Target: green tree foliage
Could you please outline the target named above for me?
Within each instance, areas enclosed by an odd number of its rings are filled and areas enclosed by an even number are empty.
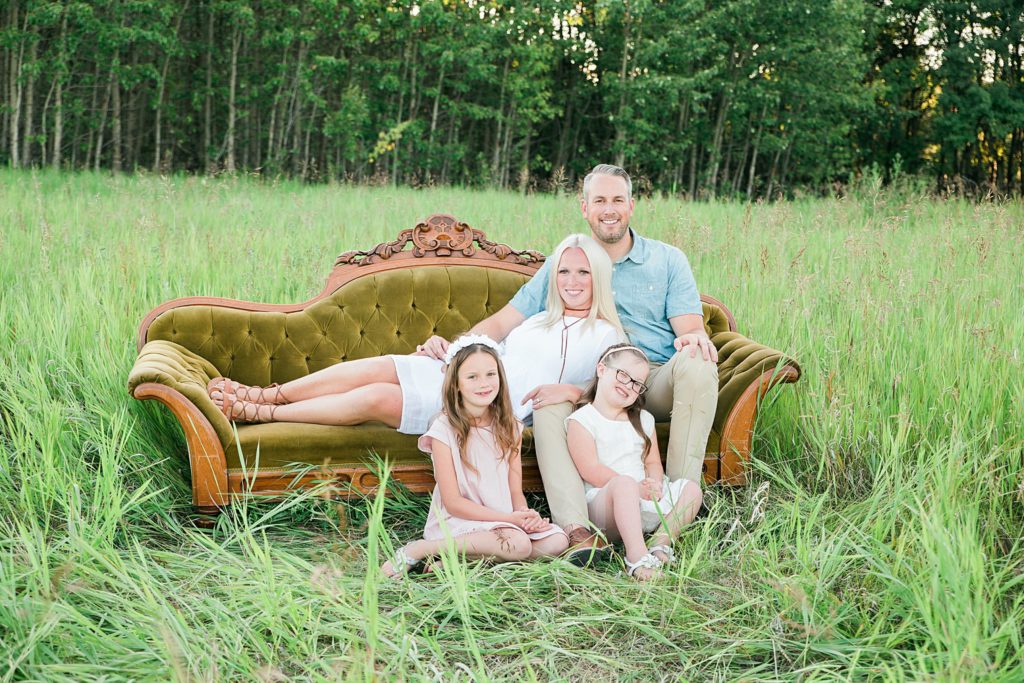
[[[823,191],[870,169],[891,178],[904,172],[933,174],[940,189],[978,193],[1021,193],[1024,154],[1024,10],[1018,0],[828,0],[820,2],[749,0],[304,0],[0,0],[0,162],[10,165],[133,170],[283,174],[314,181],[336,179],[421,185],[437,183],[544,189],[567,187],[596,162],[613,161],[631,168],[643,188],[700,197],[777,197],[801,188]]]

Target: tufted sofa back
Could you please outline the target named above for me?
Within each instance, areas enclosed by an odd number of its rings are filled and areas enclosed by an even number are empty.
[[[450,339],[503,307],[529,277],[515,272],[473,265],[419,265],[366,275],[351,281],[304,309],[288,313],[240,310],[221,306],[193,305],[170,309],[155,319],[148,329],[146,340],[171,340],[210,361],[223,374],[247,384],[283,383],[342,361],[393,353],[403,354],[413,352],[416,345],[435,333]]]

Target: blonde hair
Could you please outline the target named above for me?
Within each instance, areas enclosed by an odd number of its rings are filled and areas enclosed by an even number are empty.
[[[636,400],[629,406],[625,410],[628,420],[643,441],[642,458],[646,458],[652,443],[651,437],[644,432],[640,416],[646,401],[646,394],[638,394]],[[610,346],[602,355],[597,364],[609,367],[606,362],[623,354],[629,354],[649,365],[649,360],[646,354],[636,346],[626,343]],[[600,378],[596,374],[574,406],[574,410],[594,402]]]
[[[502,363],[496,351],[483,343],[473,343],[459,350],[446,368],[442,391],[442,400],[443,410],[456,436],[462,462],[465,468],[471,471],[476,471],[466,454],[466,445],[473,426],[465,413],[461,394],[458,384],[458,372],[465,361],[471,356],[477,353],[482,353],[490,356],[495,360],[500,384],[498,394],[488,408],[492,421],[491,429],[502,460],[511,460],[519,453],[520,443],[517,420],[512,406],[505,374]]]
[[[547,260],[553,264],[550,270],[547,294],[545,325],[550,326],[560,321],[565,312],[564,302],[559,294],[557,284],[557,276],[563,254],[570,248],[578,248],[583,251],[589,262],[591,274],[592,290],[591,308],[583,325],[592,325],[595,320],[602,319],[613,325],[622,339],[626,336],[615,307],[611,286],[612,263],[607,253],[592,237],[582,234],[572,234],[563,240]]]

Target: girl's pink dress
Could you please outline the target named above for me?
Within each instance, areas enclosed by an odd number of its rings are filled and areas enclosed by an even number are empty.
[[[507,460],[499,459],[499,452],[492,432],[486,428],[472,428],[467,441],[468,458],[477,472],[468,471],[463,465],[456,435],[445,415],[439,415],[419,440],[418,445],[422,451],[432,454],[432,441],[437,440],[450,447],[460,493],[467,499],[496,511],[510,514],[513,510],[508,478],[509,465]],[[428,518],[424,532],[424,539],[429,540],[443,539],[446,535],[453,537],[501,527],[520,528],[509,522],[469,520],[460,518],[448,513],[443,504],[439,487],[435,484]],[[553,524],[546,531],[528,534],[533,541],[556,534],[564,534],[561,528]]]

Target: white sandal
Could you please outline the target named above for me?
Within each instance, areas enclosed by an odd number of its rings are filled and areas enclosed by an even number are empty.
[[[394,573],[388,578],[396,579],[410,572],[423,563],[423,559],[414,559],[408,556],[405,545],[395,551],[394,555],[390,560]]]
[[[649,552],[634,563],[629,561],[628,558],[624,558],[627,569],[627,574],[632,578],[636,570],[642,568],[657,570],[661,568],[663,564],[661,560]]]
[[[661,544],[649,548],[649,553],[661,552],[665,555],[667,559],[662,561],[662,565],[666,565],[674,561],[675,555],[672,546]]]

